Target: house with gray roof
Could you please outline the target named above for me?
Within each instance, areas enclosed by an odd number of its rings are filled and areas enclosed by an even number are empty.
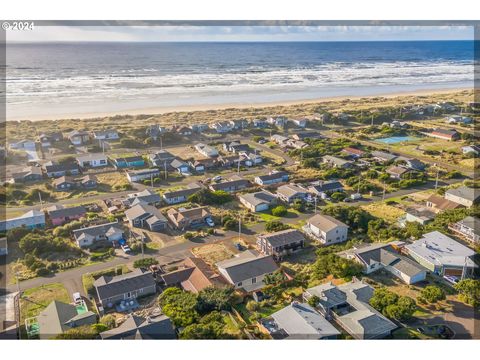
[[[96,323],[97,317],[95,313],[91,311],[86,311],[82,308],[81,310],[74,305],[65,303],[55,300],[50,303],[37,317],[37,321],[39,329],[39,335],[40,339],[51,339],[64,332],[73,328],[86,325],[91,325]]]
[[[108,241],[110,242],[122,240],[124,236],[124,231],[121,226],[118,222],[111,222],[109,223],[103,224],[77,229],[72,231],[73,237],[79,247],[87,247],[93,245],[93,243],[100,241]]]
[[[306,225],[302,228],[305,232],[316,240],[320,241],[323,245],[329,245],[337,243],[346,241],[348,236],[348,226],[342,222],[328,215],[317,214],[312,217],[308,219]]]
[[[175,158],[176,157],[167,150],[162,149],[152,154],[149,154],[149,159],[153,166],[162,167],[160,168],[165,168],[165,166],[170,167],[170,164]]]
[[[352,162],[339,157],[334,156],[330,155],[326,155],[322,157],[322,163],[327,164],[332,167],[339,168],[349,168],[353,166]]]
[[[387,337],[390,333],[398,327],[395,324],[369,305],[369,300],[373,295],[374,289],[367,284],[354,278],[351,282],[336,286],[330,283],[319,285],[315,287],[307,289],[303,295],[304,299],[307,300],[312,296],[316,296],[320,299],[317,305],[318,311],[328,319],[333,319],[348,333],[356,339],[381,339]]]
[[[235,289],[241,289],[247,292],[252,292],[263,288],[265,285],[263,281],[266,275],[271,274],[279,269],[272,256],[268,255],[260,255],[255,251],[247,250],[237,255],[233,258],[216,263],[217,268],[220,274],[224,277],[227,282],[235,287]]]
[[[401,255],[389,244],[382,243],[378,243],[361,247],[361,246],[350,249],[339,254],[344,257],[350,259],[355,260],[363,266],[363,270],[366,275],[377,271],[383,269],[397,277],[407,284],[413,284],[425,280],[427,272],[427,269],[410,259]]]
[[[210,190],[215,191],[221,190],[222,191],[230,192],[234,192],[245,189],[246,188],[250,186],[251,184],[248,180],[237,176],[235,176],[230,179],[226,181],[218,183],[214,183],[209,186]]]
[[[14,228],[24,227],[28,229],[41,228],[45,228],[45,215],[43,211],[35,210],[31,210],[18,217],[13,218],[0,221],[0,231],[5,232]]]
[[[20,171],[15,171],[11,176],[12,182],[15,183],[32,182],[42,180],[43,176],[42,170],[41,167],[33,166],[27,166],[29,167],[25,167]]]
[[[168,221],[164,215],[155,207],[143,202],[141,202],[130,208],[125,211],[125,215],[131,227],[145,228],[151,231],[159,231],[164,230],[167,226]]]
[[[321,198],[325,198],[330,194],[334,192],[342,192],[343,190],[343,185],[337,180],[330,180],[328,181],[318,181],[311,184],[308,188],[308,192],[314,196],[317,196]]]
[[[476,266],[473,260],[473,256],[475,255],[475,251],[465,246],[451,238],[437,231],[424,234],[422,238],[412,243],[405,246],[405,252],[420,264],[429,270],[439,275],[448,275],[462,277],[467,277],[472,275]]]
[[[132,206],[137,204],[141,202],[151,205],[158,205],[161,203],[161,199],[160,195],[153,191],[149,189],[145,189],[145,190],[135,193],[131,194],[128,195],[128,199],[130,203]]]
[[[89,168],[103,167],[108,165],[108,160],[106,155],[102,153],[88,153],[90,154],[81,155],[76,157],[76,160],[79,166],[83,168]]]
[[[116,276],[102,276],[96,280],[95,279],[94,285],[100,304],[105,308],[110,308],[122,301],[127,300],[135,299],[157,293],[156,292],[156,282],[151,272],[143,269],[137,269],[132,272]]]
[[[294,184],[287,184],[280,186],[277,190],[276,194],[279,199],[287,203],[291,203],[295,200],[297,199],[304,200],[307,196],[307,190],[304,188]]]
[[[164,192],[162,195],[163,200],[170,205],[181,203],[187,201],[188,197],[200,191],[203,187],[196,182],[187,185],[185,189]]]
[[[469,208],[478,203],[480,198],[480,189],[475,188],[471,188],[464,186],[462,186],[457,188],[449,189],[445,192],[445,199],[451,201]]]
[[[254,182],[262,186],[267,186],[276,184],[288,181],[289,177],[288,173],[284,171],[272,171],[272,172],[266,175],[261,175],[254,178]]]
[[[468,216],[462,220],[449,226],[449,229],[458,235],[462,237],[476,245],[480,243],[480,222],[479,218],[472,216]]]
[[[397,157],[397,155],[381,151],[372,151],[371,154],[374,160],[375,160],[382,163],[385,162],[387,162],[395,160]]]
[[[151,340],[176,339],[176,332],[170,318],[162,314],[157,315],[150,315],[146,317],[143,317],[135,315],[129,315],[125,321],[119,326],[100,333],[100,337],[104,340]]]
[[[305,244],[305,237],[299,230],[293,229],[288,229],[272,233],[257,235],[257,246],[260,252],[266,255],[272,255],[277,260],[281,260],[283,257],[288,255],[303,248]]]
[[[85,207],[81,206],[77,206],[69,207],[65,208],[64,206],[58,204],[50,207],[46,209],[47,213],[52,225],[57,226],[62,225],[66,223],[71,221],[78,220],[86,216],[86,211]]]
[[[251,211],[254,212],[266,211],[273,205],[277,202],[277,197],[269,191],[263,190],[258,192],[242,194],[238,195],[239,200],[241,204]]]
[[[329,321],[312,307],[306,303],[292,302],[290,305],[274,313],[268,317],[260,320],[260,324],[264,330],[274,339],[306,339],[310,340],[329,339],[335,339],[340,333]]]

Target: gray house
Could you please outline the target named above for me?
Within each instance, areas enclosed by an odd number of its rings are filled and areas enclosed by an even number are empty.
[[[160,231],[165,229],[167,225],[168,221],[164,215],[155,207],[142,202],[141,202],[136,205],[125,211],[125,215],[129,223],[133,227],[146,228],[152,231]]]
[[[153,294],[156,292],[156,283],[151,272],[141,269],[137,269],[129,273],[117,276],[103,276],[97,279],[94,284],[99,301],[104,308],[110,308],[123,300],[127,300],[134,299]]]
[[[100,337],[104,340],[135,340],[139,339],[146,340],[153,339],[157,340],[162,339],[176,339],[176,334],[173,325],[169,317],[165,315],[151,315],[147,317],[141,317],[136,315],[132,315],[127,318],[127,320],[117,327],[100,333]]]

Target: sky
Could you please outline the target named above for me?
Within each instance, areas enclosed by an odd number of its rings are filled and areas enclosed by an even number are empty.
[[[473,40],[473,26],[468,26],[36,26],[33,30],[17,31],[7,30],[7,42],[46,42],[69,41],[119,41],[136,42],[199,41],[379,41],[432,40]]]

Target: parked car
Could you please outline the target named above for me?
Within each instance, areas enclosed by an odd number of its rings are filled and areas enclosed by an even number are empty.
[[[450,283],[455,285],[456,284],[459,282],[459,278],[455,276],[450,275],[447,275],[443,276],[444,279]]]
[[[234,245],[237,250],[241,251],[243,250],[243,246],[239,243],[235,243]]]
[[[257,142],[260,144],[265,144],[267,141],[268,140],[262,139],[261,139]]]
[[[208,216],[205,220],[205,222],[206,222],[208,226],[212,227],[216,225],[215,224],[211,218],[209,217]]]
[[[350,198],[353,200],[357,200],[362,199],[362,195],[359,193],[353,193],[355,194],[351,194]]]
[[[78,304],[82,302],[83,300],[79,292],[76,292],[72,294],[72,297],[75,304]]]
[[[213,176],[212,181],[217,182],[221,181],[223,179],[222,176],[219,175],[214,177]]]
[[[128,254],[131,253],[131,249],[128,245],[124,244],[126,245],[122,245],[121,247],[124,252]]]

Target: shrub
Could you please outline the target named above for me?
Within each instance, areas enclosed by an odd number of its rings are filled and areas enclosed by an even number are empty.
[[[149,258],[145,258],[136,260],[134,261],[133,266],[135,268],[147,268],[151,266],[152,265],[157,265],[159,261],[154,258],[150,257]]]
[[[290,229],[290,226],[279,221],[270,221],[265,224],[265,230],[268,232],[275,232]]]
[[[252,300],[250,300],[246,305],[246,309],[251,312],[257,311],[259,308],[259,304],[256,302]]]
[[[286,207],[282,205],[281,205],[274,207],[271,211],[273,216],[282,217],[286,215],[288,211]]]
[[[442,288],[438,287],[439,286],[430,285],[421,290],[421,298],[426,300],[429,303],[435,303],[446,298],[445,293]]]
[[[185,240],[190,240],[194,238],[194,233],[190,232],[186,232],[183,236]]]

